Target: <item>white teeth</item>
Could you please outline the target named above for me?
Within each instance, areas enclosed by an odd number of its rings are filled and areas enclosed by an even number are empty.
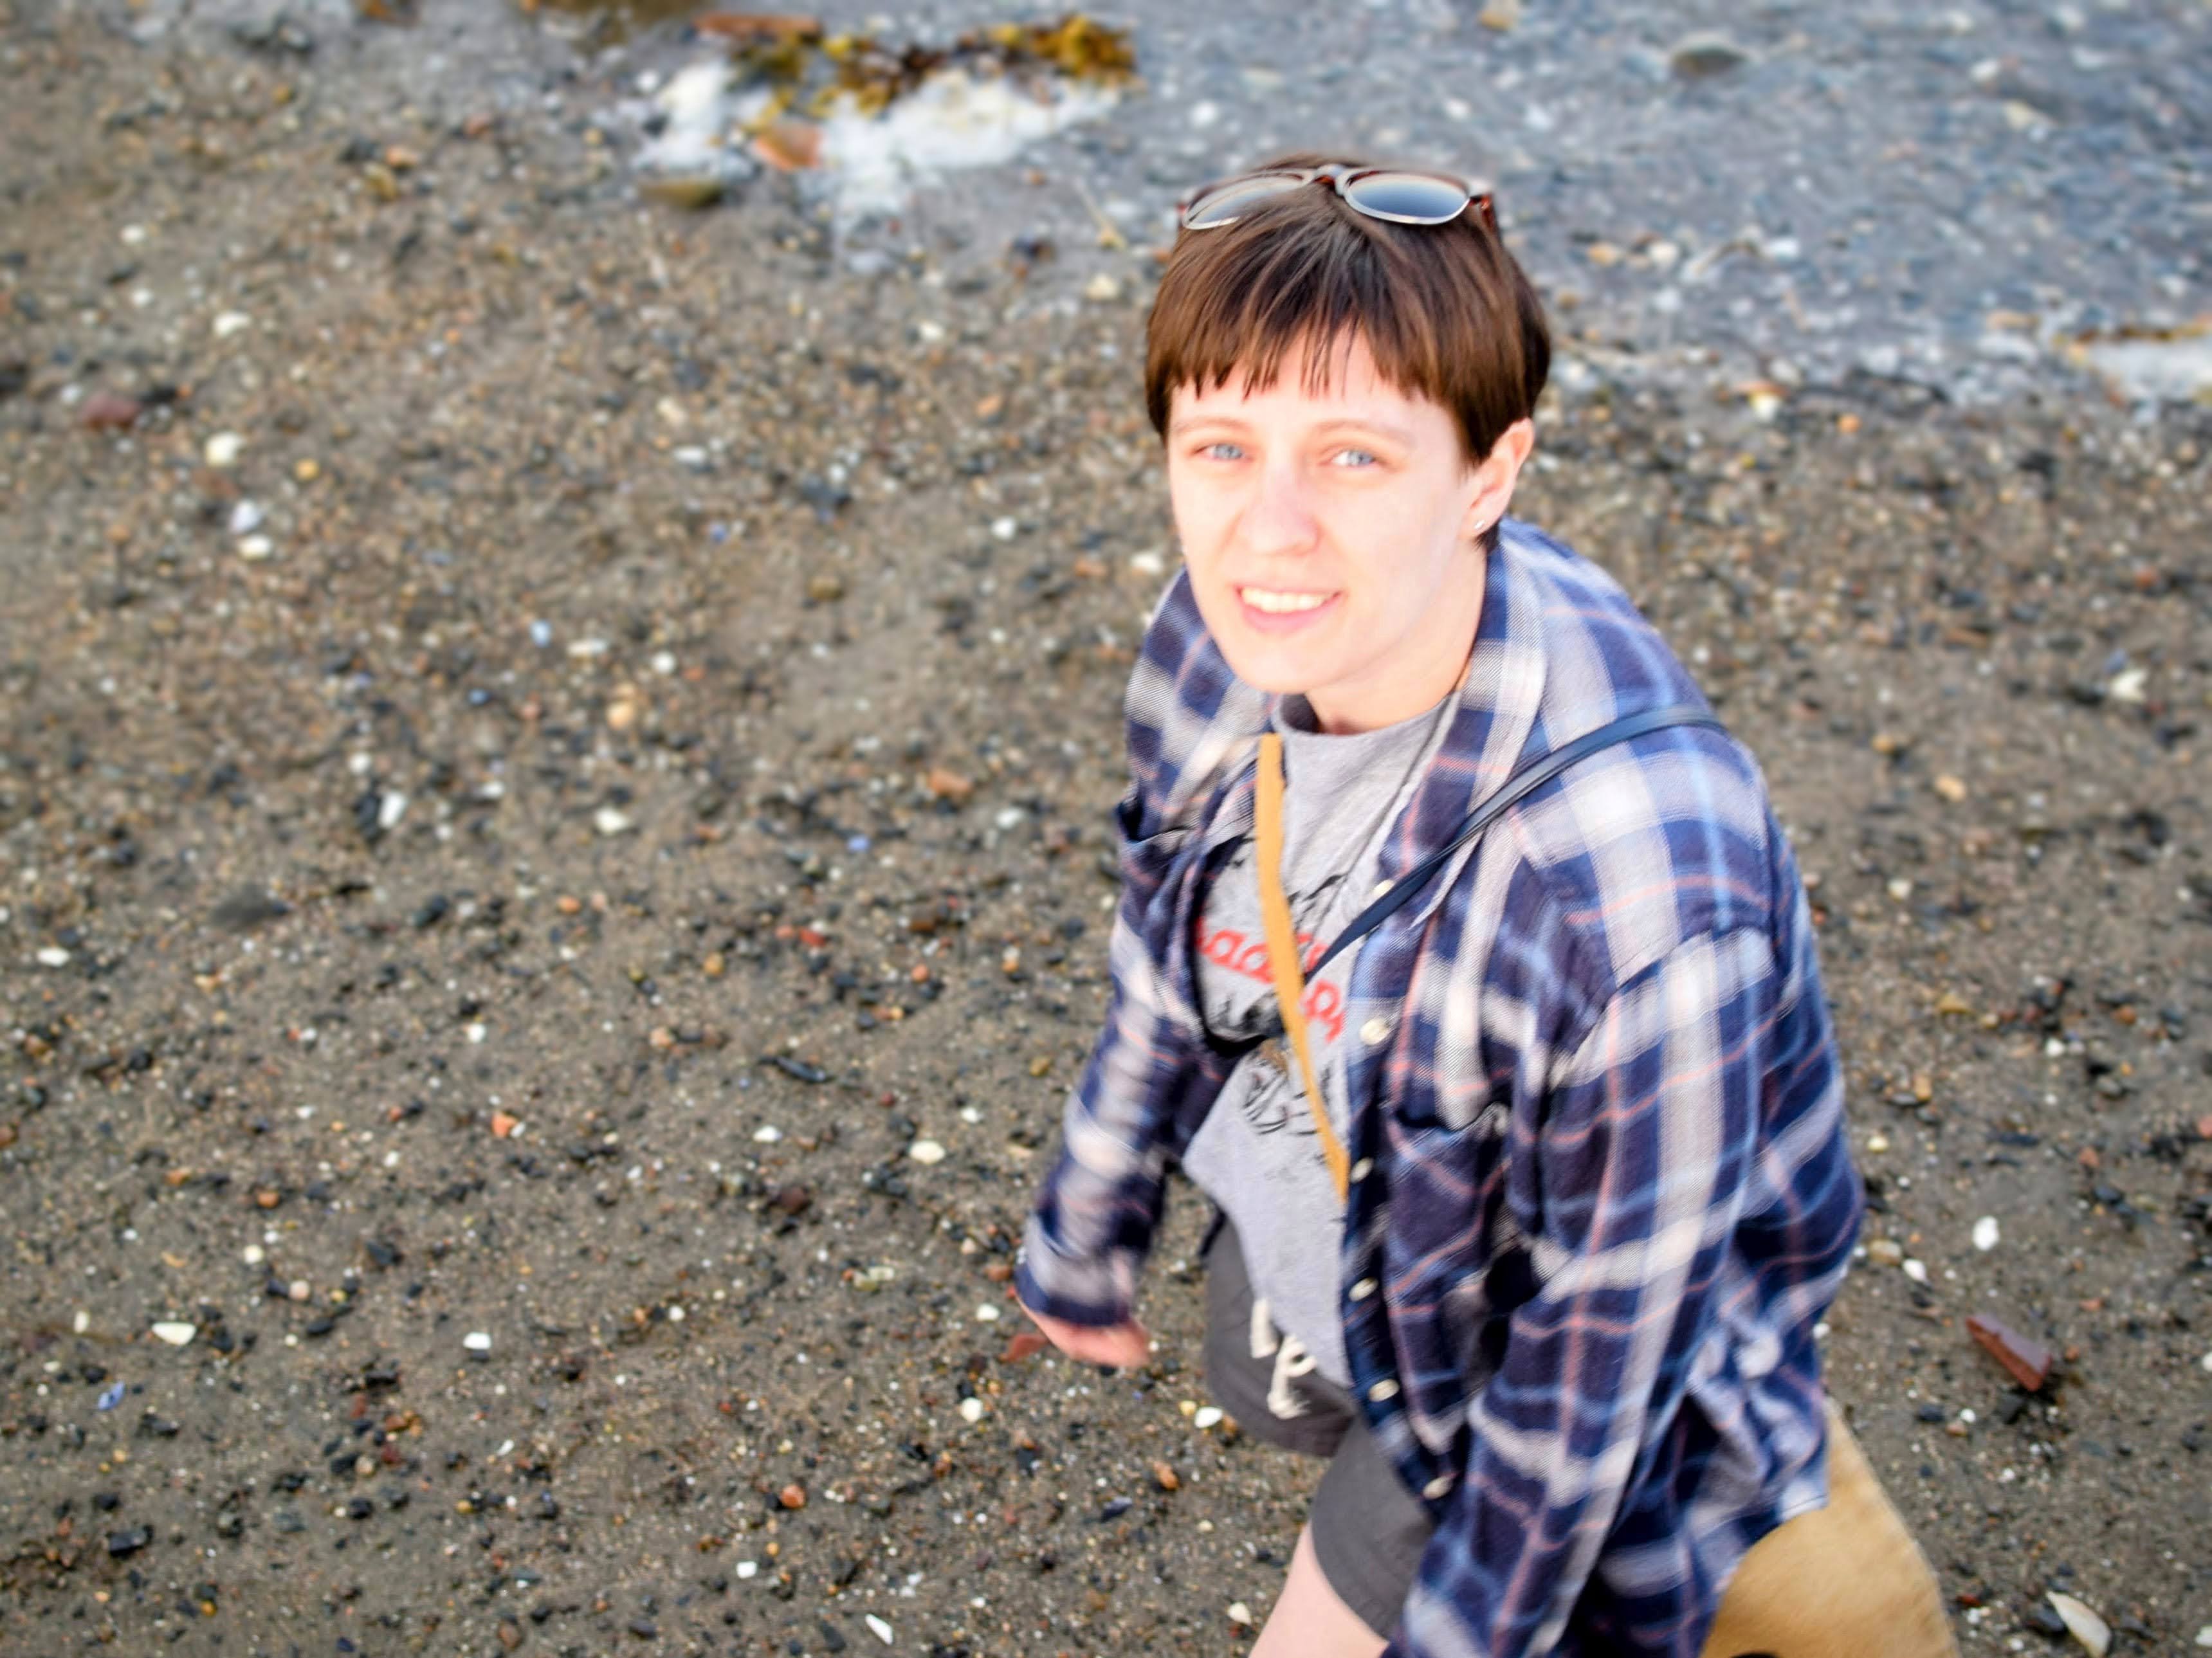
[[[1278,592],[1251,587],[1240,589],[1242,597],[1255,608],[1268,613],[1291,613],[1315,609],[1328,602],[1328,595],[1304,594]]]

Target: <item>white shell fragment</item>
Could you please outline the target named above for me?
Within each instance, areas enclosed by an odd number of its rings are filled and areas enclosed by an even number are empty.
[[[1193,1426],[1201,1430],[1212,1428],[1222,1421],[1224,1414],[1218,1406],[1206,1406],[1198,1409],[1192,1417]]]
[[[1928,1282],[1928,1272],[1924,1263],[1916,1258],[1905,1258],[1901,1264],[1902,1272],[1913,1282],[1924,1284]]]
[[[188,1345],[197,1334],[197,1327],[190,1322],[178,1321],[161,1321],[152,1324],[151,1332],[157,1339],[168,1345],[178,1346]]]
[[[465,1349],[472,1352],[489,1352],[492,1345],[492,1339],[489,1333],[483,1332],[471,1332],[464,1336],[463,1344]]]
[[[2046,1598],[2077,1641],[2095,1658],[2105,1658],[2111,1643],[2111,1631],[2103,1619],[2082,1601],[2062,1592],[2049,1591]]]
[[[946,1154],[942,1145],[933,1140],[925,1139],[915,1141],[908,1149],[908,1156],[912,1160],[927,1165],[941,1162]]]
[[[891,1645],[894,1641],[894,1632],[891,1626],[884,1619],[873,1613],[865,1614],[864,1620],[871,1631],[885,1645]]]
[[[1972,1229],[1972,1240],[1974,1248],[1978,1251],[1986,1252],[1995,1248],[2000,1241],[2000,1224],[1995,1217],[1984,1216],[1976,1221]]]
[[[959,1413],[963,1419],[972,1425],[981,1421],[985,1413],[985,1406],[982,1400],[977,1397],[971,1396],[962,1400],[959,1408]]]

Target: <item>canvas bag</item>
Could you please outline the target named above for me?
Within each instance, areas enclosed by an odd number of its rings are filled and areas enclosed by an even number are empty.
[[[1784,1522],[1752,1546],[1728,1583],[1703,1651],[1703,1658],[1959,1658],[1934,1571],[1886,1493],[1832,1399],[1826,1400],[1829,1502]],[[1296,1058],[1320,1148],[1342,1203],[1350,1186],[1346,1154],[1325,1108],[1314,1068],[1302,1004],[1305,979],[1296,947],[1295,926],[1282,884],[1284,774],[1280,735],[1270,731],[1261,736],[1255,796],[1255,853],[1267,954],[1285,1029]],[[1585,735],[1509,777],[1446,845],[1363,911],[1315,962],[1314,971],[1410,898],[1425,879],[1511,805],[1590,752],[1676,724],[1723,727],[1703,710],[1680,706],[1628,717]]]

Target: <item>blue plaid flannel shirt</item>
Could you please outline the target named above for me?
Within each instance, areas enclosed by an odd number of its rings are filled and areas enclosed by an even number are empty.
[[[1358,947],[1346,1005],[1352,1187],[1340,1265],[1341,1311],[1353,1384],[1376,1437],[1437,1522],[1389,1650],[1427,1658],[1634,1652],[1697,1658],[1729,1574],[1761,1534],[1827,1498],[1826,1425],[1814,1328],[1843,1278],[1864,1201],[1844,1138],[1842,1083],[1802,878],[1751,756],[1717,731],[1675,727],[1599,752],[1522,800]],[[1103,1030],[1066,1108],[1063,1144],[1029,1224],[1017,1284],[1030,1307],[1089,1326],[1128,1317],[1173,1165],[1240,1056],[1206,1034],[1194,998],[1194,934],[1208,881],[1252,827],[1254,761],[1270,700],[1234,677],[1178,574],[1155,607],[1126,698],[1133,786],[1119,806],[1124,884],[1109,945],[1112,986]],[[1524,523],[1509,518],[1492,553],[1479,632],[1449,736],[1383,850],[1387,879],[1419,864],[1520,763],[1625,714],[1704,699],[1679,661],[1608,574]]]

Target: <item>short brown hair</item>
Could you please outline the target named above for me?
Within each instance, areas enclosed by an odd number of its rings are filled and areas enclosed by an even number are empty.
[[[1324,183],[1267,197],[1227,228],[1181,232],[1168,261],[1149,319],[1145,388],[1153,429],[1164,439],[1173,392],[1186,386],[1203,392],[1238,376],[1257,391],[1273,385],[1286,352],[1307,346],[1307,390],[1326,391],[1339,347],[1355,334],[1364,342],[1382,378],[1402,392],[1438,403],[1455,418],[1469,465],[1486,459],[1505,428],[1532,413],[1549,374],[1550,341],[1540,297],[1500,238],[1472,208],[1445,226],[1407,226],[1373,218],[1351,209]],[[1264,167],[1306,168],[1334,158],[1297,153],[1261,164]]]

